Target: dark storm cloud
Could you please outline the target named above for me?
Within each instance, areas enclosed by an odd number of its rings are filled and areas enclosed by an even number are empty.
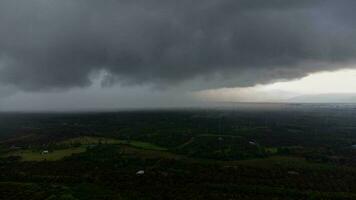
[[[167,86],[191,80],[198,77],[208,81],[212,77],[217,79],[205,87],[232,86],[244,86],[282,78],[293,78],[302,76],[310,72],[335,69],[355,60],[356,52],[356,25],[353,21],[355,17],[356,2],[351,0],[241,0],[105,0],[0,0],[0,83],[4,85],[13,85],[25,90],[37,90],[57,88],[66,88],[90,85],[90,75],[103,69],[110,74],[106,82],[117,81],[128,84],[153,84],[159,86]]]

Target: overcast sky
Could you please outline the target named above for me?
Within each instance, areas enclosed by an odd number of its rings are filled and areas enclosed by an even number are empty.
[[[279,96],[289,97],[297,91],[285,89],[259,90],[277,82],[298,79],[320,72],[354,68],[356,60],[356,1],[350,0],[174,0],[0,0],[0,110],[58,110],[127,108],[136,107],[194,106],[206,101],[215,100],[220,96],[226,96],[225,101],[251,100],[255,99],[277,101]],[[341,74],[337,80],[343,80]],[[234,98],[228,96],[233,92]],[[319,92],[317,87],[313,93]]]

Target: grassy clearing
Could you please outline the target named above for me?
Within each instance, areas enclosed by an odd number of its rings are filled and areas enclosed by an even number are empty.
[[[73,154],[82,153],[86,151],[86,146],[93,144],[111,144],[124,145],[128,147],[139,149],[146,151],[154,151],[159,152],[167,150],[167,149],[158,146],[153,144],[144,142],[136,141],[130,141],[130,142],[123,140],[119,140],[110,138],[98,137],[91,137],[85,136],[83,137],[73,138],[57,143],[60,144],[65,144],[70,145],[79,144],[79,147],[72,147],[64,149],[57,150],[51,151],[47,154],[42,154],[42,151],[28,149],[24,150],[13,151],[4,155],[6,157],[13,156],[17,156],[21,157],[21,161],[42,161],[46,160],[49,161],[53,161],[60,160]]]
[[[78,144],[82,145],[99,144],[99,143],[104,144],[118,144],[127,145],[138,148],[143,149],[160,151],[164,151],[167,150],[167,149],[150,143],[138,141],[131,141],[114,139],[110,138],[98,137],[93,137],[86,136],[82,137],[74,138],[61,142],[63,144]]]
[[[126,144],[134,147],[139,148],[150,150],[162,151],[166,151],[167,149],[150,143],[137,141],[130,141],[129,143],[125,141],[125,142],[121,144]]]
[[[144,149],[131,146],[125,146],[127,145],[120,147],[124,150],[125,154],[135,155],[144,158],[155,158],[174,159],[185,159],[186,157],[182,155],[178,155],[167,151],[161,151]]]
[[[106,144],[121,144],[123,141],[115,139],[102,137],[94,137],[85,136],[81,137],[73,138],[60,142],[59,144],[78,144],[82,145],[99,144],[99,143]]]
[[[278,149],[274,147],[267,147],[269,148],[265,148],[265,151],[268,153],[272,154],[276,154],[278,151]]]
[[[229,135],[219,134],[199,134],[201,135],[197,135],[197,137],[220,137],[225,138],[223,137],[228,138],[244,138],[240,136]]]
[[[253,167],[272,168],[281,168],[302,169],[307,169],[330,170],[335,169],[333,165],[317,163],[309,162],[303,158],[296,157],[278,156],[274,156],[270,157],[261,159],[255,159],[236,161],[229,162],[234,164],[241,165],[245,165]]]
[[[82,153],[86,151],[86,148],[84,147],[77,147],[75,148],[71,148],[60,150],[56,150],[47,154],[43,154],[39,151],[26,150],[22,150],[9,153],[7,156],[20,156],[22,161],[43,161],[45,160],[50,161],[54,161],[59,160],[65,157],[71,156],[73,154]]]
[[[239,136],[228,135],[218,134],[202,134],[191,138],[191,139],[177,147],[177,149],[182,149],[187,146],[191,144],[197,140],[197,139],[213,137],[214,138],[218,138],[222,137],[220,138],[225,139],[238,138],[243,139],[243,137]]]

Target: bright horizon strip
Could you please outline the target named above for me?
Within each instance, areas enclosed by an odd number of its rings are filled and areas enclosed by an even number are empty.
[[[251,87],[247,87],[243,88],[239,87],[233,88],[223,88],[210,90],[206,90],[198,92],[197,95],[200,99],[204,99],[210,101],[244,101],[255,102],[274,101],[276,102],[303,95],[333,94],[339,93],[342,94],[356,94],[356,69],[346,69],[332,72],[323,72],[313,73],[299,79],[289,81],[285,81],[262,85],[258,85]]]
[[[356,93],[356,69],[346,69],[332,72],[321,72],[308,75],[300,79],[291,81],[283,82],[279,82],[271,84],[259,86],[262,90],[269,91],[277,90],[295,93],[304,94],[316,94],[339,93]]]

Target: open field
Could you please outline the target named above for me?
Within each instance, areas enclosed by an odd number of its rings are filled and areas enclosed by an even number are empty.
[[[88,145],[96,145],[100,144],[105,145],[125,145],[127,149],[137,149],[136,152],[140,149],[145,150],[153,150],[150,152],[156,152],[156,154],[160,154],[155,151],[165,151],[166,149],[146,142],[134,141],[126,142],[128,141],[114,139],[110,138],[100,137],[96,137],[85,136],[81,137],[73,138],[63,141],[57,143],[60,145],[69,145],[69,147],[64,149],[58,149],[51,151],[47,154],[43,154],[41,151],[28,149],[29,150],[19,150],[11,151],[3,156],[7,157],[12,156],[20,156],[22,161],[55,161],[60,160],[71,155],[85,152]]]
[[[83,145],[100,144],[98,143],[107,144],[118,144],[123,143],[123,141],[115,139],[102,137],[95,137],[87,136],[83,136],[81,137],[77,137],[65,140],[66,141],[57,142],[60,144],[66,144],[71,145],[78,144]]]
[[[298,157],[282,156],[273,156],[271,157],[260,159],[254,159],[239,161],[231,161],[229,162],[233,165],[241,165],[267,169],[268,168],[276,168],[297,169],[318,169],[316,170],[323,169],[333,169],[336,167],[332,165],[327,165],[319,163],[311,162],[308,161],[303,158]]]
[[[131,141],[129,142],[123,141],[119,144],[124,144],[132,146],[138,148],[150,150],[162,151],[166,151],[167,149],[150,143],[137,141]]]
[[[161,147],[160,147],[156,145],[146,142],[137,141],[133,140],[132,141],[113,139],[114,138],[96,137],[82,136],[84,137],[79,137],[70,139],[60,142],[60,144],[78,144],[82,145],[99,144],[120,144],[132,146],[138,148],[150,150],[164,151],[168,149]]]
[[[71,148],[59,150],[55,150],[46,154],[42,154],[42,152],[40,151],[26,150],[20,150],[12,152],[11,152],[5,156],[17,156],[21,157],[21,160],[24,161],[45,161],[43,160],[50,161],[56,161],[72,155],[72,154],[76,154],[81,153],[86,151],[86,148],[84,147],[78,147],[74,148]]]

